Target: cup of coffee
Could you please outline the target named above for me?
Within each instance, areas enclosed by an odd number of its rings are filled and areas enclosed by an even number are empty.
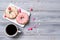
[[[9,26],[6,26],[5,30],[5,34],[10,37],[14,37],[19,33],[21,33],[20,29],[19,31],[18,29],[15,25],[11,24],[7,25]]]

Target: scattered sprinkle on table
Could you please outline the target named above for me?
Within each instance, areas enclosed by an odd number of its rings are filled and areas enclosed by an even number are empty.
[[[35,19],[36,18],[32,18],[33,22]]]
[[[18,12],[21,13],[21,9],[18,9]]]
[[[33,8],[30,8],[30,11],[33,11]]]
[[[8,10],[11,10],[11,7],[9,7]]]
[[[31,27],[29,28],[28,29],[28,30],[32,30],[34,28]]]

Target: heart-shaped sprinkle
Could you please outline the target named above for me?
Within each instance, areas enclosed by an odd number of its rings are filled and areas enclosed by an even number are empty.
[[[21,13],[21,9],[18,9],[18,13]]]
[[[30,8],[30,11],[33,11],[33,8]]]

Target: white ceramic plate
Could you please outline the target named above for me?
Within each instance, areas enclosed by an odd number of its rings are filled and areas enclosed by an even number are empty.
[[[21,12],[25,12],[29,15],[27,16],[30,16],[30,12],[27,11],[15,5],[11,3],[7,6],[9,7],[10,6],[15,6],[18,10],[20,8],[21,10]],[[17,23],[16,19],[10,19],[6,17],[5,18],[3,14],[3,18],[4,18],[18,25],[22,27],[24,27],[24,25]]]

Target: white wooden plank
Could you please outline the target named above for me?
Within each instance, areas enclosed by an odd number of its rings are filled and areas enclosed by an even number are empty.
[[[59,40],[60,38],[60,30],[59,32],[60,28],[60,0],[0,0],[0,40]],[[2,18],[2,16],[6,7],[7,7],[10,2],[11,4],[11,2],[15,4],[20,7],[24,8],[24,9],[29,11],[29,8],[32,7],[33,9],[32,13],[31,11],[31,16],[30,21],[28,25],[27,24],[25,28],[23,28],[22,32],[23,30],[23,34],[16,38],[10,38],[6,36],[5,36],[4,32],[4,28],[7,27],[5,26],[9,24],[12,23]],[[32,27],[36,24],[38,24],[36,29],[31,30],[33,31],[28,31],[29,26],[30,27]],[[32,19],[35,18],[37,19],[33,21]],[[40,22],[40,26],[39,24]],[[40,21],[39,22],[39,20],[40,20]],[[18,27],[19,27],[19,26],[18,25]]]
[[[29,10],[30,6],[31,7],[35,10],[39,10],[37,11],[44,10],[53,10],[51,11],[56,10],[58,10],[59,12],[60,8],[60,3],[48,3],[44,2],[46,3],[38,2],[40,3],[16,3],[18,4],[14,3],[15,4],[20,7],[25,8],[23,9]],[[0,7],[1,9],[0,10],[5,10],[5,9],[10,2],[8,3],[0,3],[1,6]],[[36,5],[37,5],[37,6],[36,7]]]

